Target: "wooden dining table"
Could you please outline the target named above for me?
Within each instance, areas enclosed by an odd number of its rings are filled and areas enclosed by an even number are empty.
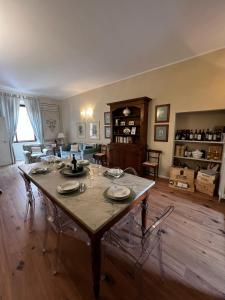
[[[111,179],[103,175],[106,169],[105,167],[100,167],[103,174],[99,174],[99,169],[92,165],[88,167],[96,171],[91,185],[89,176],[75,177],[66,177],[61,174],[59,170],[54,170],[44,174],[32,174],[31,169],[35,167],[40,167],[44,163],[35,163],[33,164],[25,164],[18,167],[24,174],[28,180],[38,187],[50,200],[56,204],[74,221],[87,233],[90,239],[93,288],[95,299],[98,299],[100,291],[101,265],[101,240],[104,234],[115,224],[136,206],[142,204],[141,216],[143,230],[146,225],[147,203],[147,199],[151,188],[154,186],[155,182],[144,178],[125,173],[123,176],[115,180],[115,183],[129,187],[133,190],[134,194],[133,198],[127,202],[119,202],[107,200],[103,192],[113,184]],[[77,181],[85,183],[88,187],[84,193],[74,193],[67,196],[57,193],[57,186],[70,180]]]

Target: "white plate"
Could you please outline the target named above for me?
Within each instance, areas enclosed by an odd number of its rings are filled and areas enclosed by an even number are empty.
[[[79,189],[79,184],[80,186],[79,182],[69,181],[67,181],[67,182],[57,186],[57,191],[60,193],[69,193],[73,191],[77,191],[75,190]]]
[[[39,174],[46,173],[48,170],[48,168],[43,168],[37,167],[32,169],[31,168],[31,173],[34,174]]]
[[[108,188],[106,192],[106,196],[114,200],[123,200],[129,197],[131,193],[131,191],[128,187],[124,186],[116,185],[114,185],[109,188]]]
[[[114,176],[120,176],[123,172],[123,170],[121,169],[111,168],[113,169],[108,169],[107,171],[109,175]]]
[[[88,165],[90,162],[87,160],[77,160],[77,164],[80,165]]]

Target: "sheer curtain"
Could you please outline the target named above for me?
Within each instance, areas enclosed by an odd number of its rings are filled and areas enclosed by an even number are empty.
[[[35,98],[30,99],[24,99],[24,103],[27,110],[30,121],[34,131],[36,137],[40,143],[43,143],[43,135],[42,120],[39,102],[38,99],[33,99]]]
[[[0,114],[5,118],[6,126],[8,133],[9,139],[10,153],[12,158],[12,162],[15,163],[15,156],[12,144],[13,144],[13,142],[17,127],[19,112],[19,108],[20,102],[19,98],[15,95],[0,93]]]

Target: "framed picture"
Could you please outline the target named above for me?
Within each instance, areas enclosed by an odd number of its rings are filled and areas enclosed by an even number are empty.
[[[110,119],[110,112],[104,112],[104,125],[110,125],[111,124]]]
[[[155,123],[165,123],[169,122],[170,112],[170,104],[167,104],[163,105],[156,105],[155,108]]]
[[[134,121],[130,121],[129,120],[128,125],[132,125],[130,126],[135,125],[134,123]]]
[[[105,126],[104,129],[105,134],[105,138],[111,138],[111,127],[109,126]]]
[[[136,127],[132,127],[131,130],[131,135],[135,135],[136,133]]]
[[[96,122],[89,122],[88,124],[88,128],[89,138],[92,139],[98,139],[100,138],[99,129],[99,121],[94,121]]]
[[[154,128],[154,141],[167,142],[168,142],[168,135],[169,125],[155,125]]]
[[[125,126],[126,122],[125,124],[125,121],[121,121],[120,124],[121,126]]]
[[[86,123],[84,122],[76,122],[76,135],[78,139],[85,139],[86,137]]]

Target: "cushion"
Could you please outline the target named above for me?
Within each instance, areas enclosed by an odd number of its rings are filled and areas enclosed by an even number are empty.
[[[154,167],[158,166],[158,163],[154,162],[147,161],[142,164],[146,166],[150,166]]]
[[[79,151],[79,147],[78,144],[72,144],[71,147],[70,151],[77,152]]]
[[[38,153],[42,152],[41,149],[41,147],[31,147],[31,152],[34,153]]]

